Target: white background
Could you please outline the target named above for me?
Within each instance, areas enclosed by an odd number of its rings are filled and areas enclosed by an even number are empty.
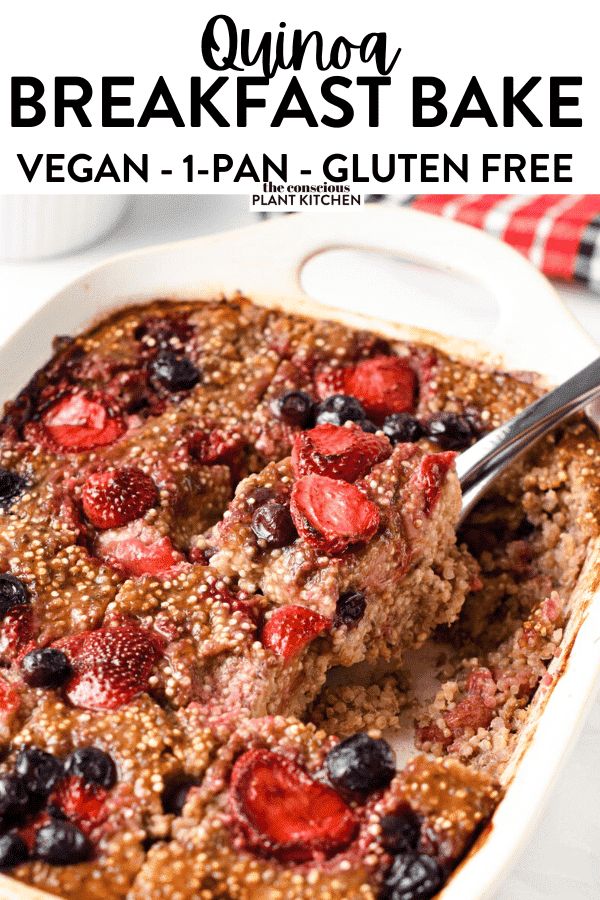
[[[575,182],[562,190],[592,194],[598,187],[598,142],[600,138],[600,78],[597,56],[599,8],[598,0],[507,0],[490,4],[475,0],[428,0],[423,3],[382,0],[351,4],[340,0],[304,0],[300,3],[267,0],[249,5],[240,0],[147,2],[103,0],[102,4],[82,4],[80,0],[31,0],[27,3],[5,3],[2,13],[2,53],[0,57],[0,192],[42,191],[45,187],[36,181],[29,187],[15,159],[19,150],[30,158],[38,152],[91,152],[97,161],[106,153],[151,153],[156,167],[175,167],[175,175],[155,178],[152,184],[116,185],[113,189],[127,192],[249,192],[251,184],[187,184],[179,161],[192,152],[203,166],[214,152],[230,152],[239,160],[246,151],[258,160],[261,154],[290,153],[293,180],[306,182],[299,169],[309,166],[317,183],[322,159],[331,152],[359,153],[365,169],[372,153],[468,152],[475,161],[484,152],[565,152],[574,154]],[[102,75],[135,75],[132,114],[139,115],[159,73],[165,76],[186,118],[190,75],[212,80],[219,74],[202,67],[200,41],[205,22],[216,13],[231,13],[240,28],[250,26],[255,43],[265,30],[279,31],[279,21],[287,21],[286,34],[294,28],[321,30],[329,42],[342,33],[355,42],[371,31],[386,30],[391,48],[403,47],[389,88],[382,88],[381,126],[375,129],[366,128],[364,88],[353,88],[358,112],[354,123],[342,129],[310,128],[298,120],[276,129],[267,127],[291,74],[280,73],[265,91],[267,110],[249,110],[249,128],[219,128],[209,121],[200,128],[176,128],[167,121],[154,122],[147,128],[53,128],[51,119],[39,127],[9,130],[9,75],[35,75],[51,85],[54,75],[82,75],[97,85]],[[480,121],[468,121],[458,128],[411,128],[411,77],[416,75],[441,77],[447,83],[449,109],[454,110],[472,74],[477,75],[496,116],[501,121],[502,75],[513,76],[518,84],[537,74],[545,79],[530,96],[539,118],[548,123],[548,76],[582,75],[581,108],[584,128],[531,128],[518,113],[514,128],[490,128]],[[324,76],[307,63],[299,76],[318,117],[326,111],[318,90]],[[468,191],[541,192],[544,187],[497,182],[484,185],[474,169]],[[408,188],[414,192],[464,191],[464,184],[433,186],[414,182]],[[229,116],[235,107],[232,83],[221,91]],[[342,73],[351,77],[376,71],[359,63]],[[100,109],[96,96],[88,108],[96,121]],[[69,191],[91,191],[94,186],[71,184]],[[96,191],[111,192],[111,183],[104,181]],[[403,192],[405,185],[396,183],[386,191]],[[48,186],[48,190],[65,191],[64,185]]]
[[[515,864],[514,868],[497,895],[496,900],[591,900],[600,896],[600,779],[598,775],[598,756],[600,745],[600,702],[596,702],[579,740],[554,789],[548,792],[547,805],[534,835]],[[162,241],[174,240],[247,224],[256,219],[247,210],[246,199],[237,197],[138,197],[113,233],[101,243],[76,255],[36,263],[20,264],[0,264],[0,293],[3,299],[0,320],[0,342],[40,304],[69,280],[115,252]],[[398,295],[408,295],[419,301],[410,306],[425,310],[424,315],[436,317],[439,330],[453,330],[439,321],[443,309],[434,305],[436,283],[419,287],[406,283],[406,271],[371,256],[367,267],[359,260],[347,260],[346,267],[321,265],[311,273],[310,284],[314,294],[334,300],[351,293],[351,300],[395,281]],[[600,297],[572,287],[560,287],[560,293],[572,310],[600,343]],[[485,298],[470,294],[468,302],[471,337],[483,337],[491,312],[485,309]],[[454,310],[465,309],[463,286],[453,287],[444,283],[445,301],[460,300],[461,306],[454,306],[450,321],[456,324]]]

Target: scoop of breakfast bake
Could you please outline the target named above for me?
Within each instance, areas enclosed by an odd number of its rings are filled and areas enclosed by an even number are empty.
[[[454,620],[475,577],[475,566],[468,553],[456,546],[455,527],[460,507],[460,490],[453,468],[453,453],[427,454],[411,443],[392,446],[384,435],[366,433],[356,425],[340,426],[325,424],[297,435],[291,459],[267,466],[263,472],[242,482],[222,520],[207,540],[216,551],[210,556],[210,567],[226,578],[236,578],[244,590],[261,592],[270,604],[262,631],[262,641],[285,657],[305,618],[307,634],[320,622],[331,644],[332,664],[349,665],[367,658],[398,658],[403,648],[420,645],[437,625]]]
[[[437,891],[489,816],[500,794],[488,777],[469,773],[461,764],[417,758],[396,775],[395,756],[388,742],[362,732],[341,742],[294,720],[277,717],[248,722],[220,749],[201,786],[190,791],[180,817],[172,825],[173,840],[153,846],[133,886],[132,898],[196,897],[205,895],[234,898],[321,898],[430,897]]]
[[[330,623],[325,617],[306,609],[291,605],[278,642],[266,620],[272,608],[266,598],[227,585],[213,568],[195,564],[188,564],[167,580],[154,578],[132,579],[125,582],[107,609],[109,619],[123,617],[160,642],[153,664],[149,688],[160,701],[193,716],[219,734],[229,734],[240,718],[305,709],[323,683],[332,661]]]

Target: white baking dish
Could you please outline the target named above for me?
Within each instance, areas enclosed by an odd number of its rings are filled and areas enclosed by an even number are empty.
[[[81,277],[55,296],[0,348],[1,401],[12,397],[49,356],[52,335],[79,331],[99,315],[126,301],[162,297],[207,297],[240,290],[262,305],[276,305],[311,316],[337,318],[349,324],[373,328],[392,337],[421,338],[465,357],[497,359],[510,368],[538,370],[552,383],[563,379],[597,356],[596,346],[564,308],[552,286],[518,254],[496,240],[469,227],[409,210],[369,208],[354,212],[287,217],[239,231],[138,251],[114,258]],[[583,720],[600,673],[600,576],[600,542],[592,548],[574,595],[574,609],[559,658],[551,665],[556,677],[552,687],[538,691],[526,726],[505,777],[507,792],[490,826],[442,892],[444,900],[468,900],[489,895],[533,826],[545,796]],[[305,261],[326,248],[359,247],[392,254],[477,281],[495,298],[500,310],[499,324],[484,346],[399,325],[394,320],[394,297],[364,297],[364,316],[314,304],[300,288],[300,271]],[[0,875],[0,898],[49,896]]]

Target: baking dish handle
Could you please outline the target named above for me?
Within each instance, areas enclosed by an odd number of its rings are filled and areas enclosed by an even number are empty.
[[[598,354],[594,343],[566,308],[551,283],[521,255],[503,242],[472,227],[415,210],[367,206],[355,211],[279,216],[266,223],[222,236],[223,249],[235,263],[234,274],[245,291],[268,295],[279,294],[288,298],[307,299],[300,278],[303,266],[312,257],[330,249],[359,249],[389,254],[455,274],[480,284],[496,301],[499,314],[496,331],[481,336],[487,345],[516,359],[528,359],[528,368],[551,372],[556,380],[567,377]],[[568,359],[562,367],[556,355],[562,348],[561,335],[566,328],[569,335]],[[221,269],[224,259],[217,263]]]
[[[204,297],[222,293],[228,296],[239,290],[261,302],[261,298],[292,311],[323,317],[337,312],[312,302],[301,287],[301,271],[307,260],[328,249],[361,249],[390,255],[454,274],[480,284],[496,301],[500,319],[493,333],[482,334],[470,355],[483,356],[490,349],[511,368],[544,372],[554,384],[566,379],[599,354],[594,343],[566,309],[549,281],[512,248],[476,229],[411,209],[374,206],[353,210],[282,216],[246,228],[137,250],[109,259],[66,286],[34,314],[0,349],[0,394],[8,399],[23,385],[23,359],[34,369],[47,359],[51,334],[67,334],[85,327],[118,303],[157,297]],[[343,313],[345,321],[358,327],[395,328],[411,338],[433,339],[431,334],[401,327],[393,296],[385,298],[386,310],[379,321],[369,316],[369,297],[364,304],[366,315]],[[453,349],[442,337],[437,340],[453,352],[466,352],[464,341],[455,341]]]

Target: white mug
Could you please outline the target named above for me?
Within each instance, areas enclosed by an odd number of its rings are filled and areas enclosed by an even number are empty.
[[[125,195],[2,195],[0,199],[0,259],[9,260],[36,259],[64,254],[94,242],[104,235],[115,225],[127,206],[130,198]]]

